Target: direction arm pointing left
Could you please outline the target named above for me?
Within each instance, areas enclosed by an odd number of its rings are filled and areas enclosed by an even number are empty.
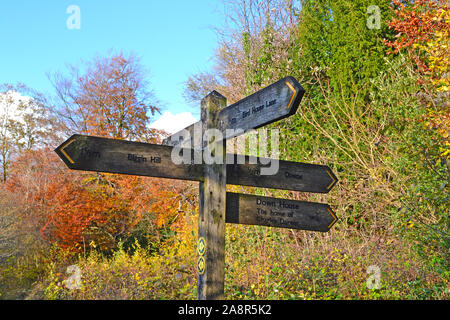
[[[59,150],[54,150],[58,153],[60,153],[60,158],[62,154],[65,157],[62,157],[63,161],[65,159],[69,161],[71,165],[75,163],[71,157],[69,156],[65,150],[71,143],[75,142],[75,139],[69,139],[68,141],[63,144],[63,145],[59,147]]]
[[[54,150],[70,169],[101,172],[125,174],[197,181],[201,180],[203,176],[203,169],[201,165],[189,164],[185,164],[175,165],[171,160],[172,147],[167,146],[111,139],[90,136],[74,135]]]
[[[55,151],[70,169],[135,175],[198,181],[203,181],[203,163],[194,165],[194,161],[198,156],[193,149],[184,149],[182,154],[190,154],[191,159],[189,163],[174,164],[171,158],[173,147],[169,146],[110,139],[80,135],[74,135],[58,147]],[[227,159],[233,160],[227,164],[227,184],[272,188],[308,192],[327,193],[335,186],[337,179],[328,166],[301,163],[281,160],[274,160],[279,162],[279,171],[272,175],[260,175],[261,170],[270,159],[257,158],[256,164],[252,164],[248,156],[228,154]],[[244,158],[244,163],[239,163],[238,158]]]

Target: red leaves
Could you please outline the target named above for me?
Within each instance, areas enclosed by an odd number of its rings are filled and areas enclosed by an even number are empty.
[[[180,189],[185,185],[181,182],[171,182],[161,179],[121,175],[89,173],[68,170],[51,149],[26,152],[13,163],[11,175],[6,187],[17,194],[21,194],[27,211],[23,213],[26,223],[38,223],[43,238],[52,243],[56,242],[61,247],[75,251],[79,251],[93,241],[103,249],[114,247],[119,239],[126,237],[130,229],[140,221],[144,215],[150,214],[155,217],[155,225],[160,228],[176,224],[178,215],[185,211],[186,203],[182,202],[180,207]]]
[[[427,71],[428,68],[423,60],[414,50],[414,45],[427,42],[431,39],[435,31],[439,30],[443,30],[448,27],[446,23],[433,19],[435,15],[435,11],[439,8],[447,6],[446,1],[442,0],[433,1],[431,0],[417,0],[406,6],[402,0],[393,0],[393,6],[392,10],[395,16],[389,23],[389,27],[397,32],[395,41],[384,40],[385,44],[392,49],[388,54],[396,54],[401,50],[406,48],[412,55],[418,66],[421,71]]]
[[[173,192],[173,186],[166,181],[130,176],[81,172],[68,170],[51,149],[25,152],[13,163],[11,176],[8,182],[8,188],[18,194],[22,194],[24,202],[29,210],[26,214],[38,218],[41,235],[50,242],[55,242],[62,247],[76,251],[93,241],[103,249],[115,246],[118,241],[126,237],[131,228],[137,224],[143,216],[150,213],[157,217],[155,222],[159,226],[171,224],[176,220],[178,213],[179,194]],[[67,117],[67,128],[74,128],[76,132],[99,136],[154,142],[160,138],[157,131],[147,128],[150,113],[160,110],[152,104],[152,93],[148,91],[142,68],[136,57],[119,54],[94,60],[83,73],[75,69],[71,80],[55,76],[55,87],[65,108],[61,114]]]
[[[90,193],[85,189],[80,186],[75,182],[63,176],[56,180],[59,180],[52,186],[57,188],[54,193],[47,194],[49,204],[51,208],[45,225],[41,231],[42,235],[47,239],[51,241],[56,241],[63,247],[70,248],[76,244],[85,241],[83,234],[86,229],[93,224],[100,225],[106,221],[104,214],[110,210],[106,202],[96,195]]]
[[[140,139],[148,134],[149,116],[160,110],[154,104],[153,93],[147,88],[148,84],[145,78],[144,68],[136,57],[132,55],[126,57],[121,53],[104,58],[98,58],[88,65],[84,74],[79,75],[82,71],[76,68],[72,70],[72,79],[64,79],[55,77],[55,88],[59,94],[63,109],[69,122],[75,121],[78,133],[122,139]]]

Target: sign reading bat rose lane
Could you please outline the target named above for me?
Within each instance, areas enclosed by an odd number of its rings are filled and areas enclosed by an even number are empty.
[[[225,139],[229,139],[252,129],[256,129],[295,114],[305,92],[295,78],[289,76],[280,80],[257,92],[221,110],[218,116],[216,128],[222,130]],[[201,127],[198,122],[183,129],[189,132],[189,136],[192,140],[184,140],[184,135],[181,131],[164,140],[164,144],[175,146],[187,146],[186,143],[191,142],[191,145],[196,145],[193,140],[195,136],[194,129]]]
[[[166,139],[163,145],[127,141],[81,135],[73,135],[54,150],[70,169],[176,179],[199,181],[199,232],[197,269],[198,273],[198,299],[223,299],[224,277],[225,223],[245,224],[326,232],[339,220],[329,205],[325,204],[226,192],[226,184],[260,187],[319,193],[327,193],[337,184],[337,178],[328,166],[245,156],[225,153],[225,140],[251,129],[255,129],[291,115],[296,112],[304,93],[303,89],[293,77],[287,77],[226,108],[226,98],[214,91],[202,100],[202,121],[186,129],[191,132],[200,127],[200,138],[207,129],[217,128],[223,132],[227,129],[234,129],[222,141],[206,142],[200,141],[202,148],[191,148],[193,140],[182,140],[176,134]],[[204,160],[204,155],[208,152],[213,152],[221,156],[222,163],[210,163]],[[272,165],[270,161],[278,161],[278,170],[268,175],[262,174],[263,170]],[[173,162],[173,153],[180,150],[191,157],[184,157],[182,162]]]

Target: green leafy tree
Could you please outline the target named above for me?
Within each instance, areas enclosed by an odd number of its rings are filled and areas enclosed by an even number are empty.
[[[298,45],[293,47],[292,57],[300,74],[307,78],[316,72],[323,79],[327,79],[334,90],[343,92],[347,96],[353,94],[357,88],[364,88],[365,93],[371,89],[368,80],[374,78],[385,67],[384,60],[386,48],[382,40],[393,36],[386,23],[391,15],[389,8],[390,1],[382,0],[306,0],[302,9],[296,40]],[[370,28],[369,21],[380,18],[379,28]],[[379,9],[379,16],[368,8],[375,6]],[[301,56],[296,54],[300,48]]]

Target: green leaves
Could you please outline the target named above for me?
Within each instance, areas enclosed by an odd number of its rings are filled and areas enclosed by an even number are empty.
[[[389,7],[389,1],[357,0],[359,1],[341,0],[336,1],[312,0],[306,2],[302,12],[302,18],[298,27],[297,40],[302,50],[302,55],[296,59],[296,64],[303,76],[308,77],[314,76],[315,71],[321,70],[315,76],[320,79],[329,81],[334,90],[342,89],[347,97],[359,89],[363,89],[362,97],[370,88],[368,80],[376,76],[383,68],[383,59],[386,49],[382,41],[390,32],[387,28],[386,22],[390,15]],[[380,29],[367,29],[366,22],[368,17],[367,8],[372,5],[377,5],[380,9],[382,21]]]

